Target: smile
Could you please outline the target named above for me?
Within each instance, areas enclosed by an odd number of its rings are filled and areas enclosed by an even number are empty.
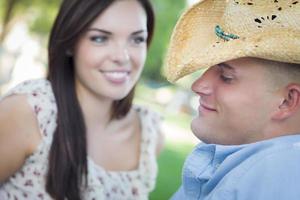
[[[204,104],[200,103],[199,107],[199,111],[200,113],[207,112],[217,112],[217,110],[211,107]]]
[[[106,80],[107,80],[112,83],[117,84],[121,84],[126,82],[129,78],[129,76],[130,72],[128,71],[99,71],[102,73]]]

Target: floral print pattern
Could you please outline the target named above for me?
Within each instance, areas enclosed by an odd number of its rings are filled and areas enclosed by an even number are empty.
[[[45,188],[45,180],[47,172],[48,160],[48,156],[51,145],[53,135],[56,128],[57,108],[50,82],[44,79],[38,79],[23,82],[14,88],[5,95],[0,100],[8,96],[16,94],[23,94],[27,96],[28,102],[32,108],[37,118],[40,131],[42,135],[42,141],[39,145],[36,152],[27,158],[24,165],[12,176],[5,182],[0,185],[0,200],[21,200],[25,199],[36,200],[52,200]],[[156,155],[155,157],[160,120],[160,116],[144,107],[135,105],[133,107],[139,115],[142,127],[141,151],[138,169],[130,171],[107,171],[100,166],[94,163],[92,159],[88,156],[88,187],[82,187],[83,200],[100,200],[104,199],[115,200],[139,200],[148,199],[149,192],[154,189],[157,171]]]

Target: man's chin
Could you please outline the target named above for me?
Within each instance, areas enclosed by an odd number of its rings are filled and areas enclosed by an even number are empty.
[[[198,123],[194,120],[196,119],[194,119],[191,124],[191,130],[194,135],[202,142],[207,141],[207,138],[203,135],[205,135],[201,129],[200,130],[199,124],[196,124]]]

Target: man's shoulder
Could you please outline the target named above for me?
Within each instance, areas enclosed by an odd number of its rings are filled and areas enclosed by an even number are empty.
[[[240,179],[252,173],[255,173],[250,177],[256,177],[260,172],[264,174],[269,173],[276,173],[288,168],[293,171],[293,167],[297,167],[294,169],[300,169],[300,135],[295,135],[293,136],[287,136],[279,138],[274,139],[269,141],[259,143],[256,145],[251,145],[243,149],[240,154],[236,155],[236,159],[240,158],[242,162],[238,164],[237,169],[241,169],[242,172],[238,175]],[[299,174],[300,177],[300,171]]]
[[[276,142],[266,147],[250,154],[248,158],[241,163],[234,169],[224,177],[224,182],[225,190],[231,192],[239,199],[274,199],[289,199],[293,200],[299,198],[300,192],[298,184],[300,179],[300,142],[296,137],[294,143],[291,137],[289,142]]]
[[[269,148],[257,153],[253,155],[253,158],[250,158],[251,161],[246,174],[254,173],[258,174],[260,172],[264,174],[269,174],[273,173],[275,174],[279,172],[282,174],[281,172],[283,172],[286,168],[288,174],[291,174],[292,170],[295,170],[299,171],[300,167],[300,142],[298,143],[293,143],[282,145],[278,147],[274,146],[269,147]],[[300,176],[300,172],[296,175]]]

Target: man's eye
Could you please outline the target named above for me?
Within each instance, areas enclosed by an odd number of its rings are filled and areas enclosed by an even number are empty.
[[[232,77],[228,77],[223,75],[220,75],[221,80],[225,82],[225,83],[229,83],[234,79]]]

